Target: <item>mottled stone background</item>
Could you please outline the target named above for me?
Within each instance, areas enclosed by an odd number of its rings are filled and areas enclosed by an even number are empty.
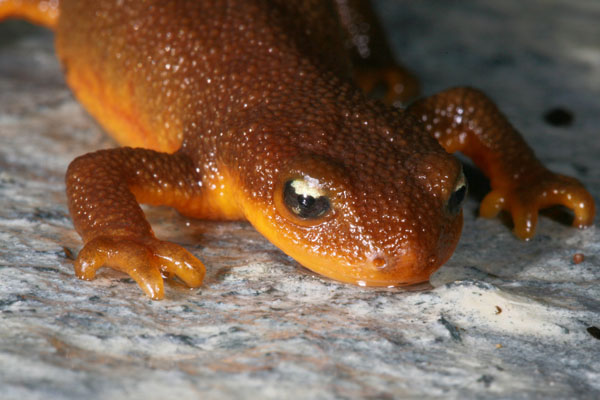
[[[93,283],[74,278],[71,258],[82,246],[67,214],[62,176],[70,160],[83,153],[114,145],[76,103],[65,86],[53,53],[52,34],[24,23],[0,23],[0,399],[117,399],[362,398],[379,399],[429,397],[470,398],[600,398],[600,340],[594,327],[600,327],[600,237],[597,226],[580,232],[565,225],[565,213],[552,212],[541,218],[537,237],[527,244],[513,237],[505,220],[474,218],[482,190],[474,190],[466,205],[464,235],[453,257],[421,291],[375,290],[340,284],[313,275],[277,250],[245,223],[213,223],[187,220],[169,209],[149,208],[147,213],[159,237],[183,244],[210,266],[205,285],[196,291],[169,285],[166,300],[156,303],[143,296],[132,280],[112,270],[103,270]],[[493,97],[551,168],[580,178],[599,200],[600,187],[600,4],[597,0],[410,1],[384,0],[377,2],[399,58],[416,70],[428,94],[450,86],[467,84],[481,88]],[[551,127],[542,116],[553,107],[564,107],[573,112],[575,121],[568,127]],[[574,253],[585,253],[584,263],[572,263]]]

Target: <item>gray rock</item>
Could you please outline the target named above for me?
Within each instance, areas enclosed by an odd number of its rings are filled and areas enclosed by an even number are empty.
[[[146,208],[158,236],[184,245],[209,266],[205,285],[195,291],[170,284],[165,301],[152,302],[126,276],[105,268],[92,283],[74,278],[71,258],[82,246],[67,213],[63,177],[67,164],[79,154],[114,145],[76,103],[66,87],[52,49],[52,34],[23,23],[0,23],[0,383],[2,399],[233,398],[366,398],[379,399],[429,397],[468,398],[600,398],[600,340],[594,327],[600,327],[600,236],[596,227],[580,231],[564,225],[564,213],[550,213],[540,219],[537,236],[527,244],[516,239],[502,219],[485,220],[474,217],[482,194],[476,191],[466,204],[464,235],[452,259],[421,290],[371,289],[344,285],[313,275],[271,245],[247,224],[191,221],[166,208]],[[516,125],[551,169],[579,177],[598,199],[600,192],[600,111],[600,3],[592,0],[471,1],[467,2],[382,0],[377,3],[400,59],[418,72],[427,94],[455,85],[473,85],[487,92]],[[571,127],[553,127],[542,116],[554,107],[568,108],[575,116]],[[585,262],[573,264],[574,253],[585,253]]]

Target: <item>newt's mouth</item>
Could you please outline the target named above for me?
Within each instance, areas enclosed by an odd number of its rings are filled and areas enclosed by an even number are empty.
[[[428,281],[431,275],[449,259],[457,245],[462,227],[462,213],[460,213],[438,238],[437,243],[407,243],[393,255],[387,255],[382,252],[373,253],[360,257],[356,254],[351,258],[338,248],[330,247],[332,251],[326,252],[315,249],[319,246],[290,239],[289,232],[286,228],[272,225],[275,218],[269,218],[262,214],[262,218],[248,217],[256,229],[281,250],[307,268],[323,276],[342,282],[361,286],[382,287],[388,287],[407,286]],[[322,234],[323,240],[327,240],[327,235]]]

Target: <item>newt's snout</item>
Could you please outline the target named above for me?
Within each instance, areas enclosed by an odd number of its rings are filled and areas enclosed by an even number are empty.
[[[362,286],[404,286],[427,281],[431,275],[449,259],[457,245],[462,227],[462,212],[459,212],[440,229],[435,229],[428,232],[424,228],[423,232],[428,237],[427,241],[416,240],[407,238],[405,245],[387,252],[378,252],[374,255],[368,255],[360,273],[361,278],[354,282]]]

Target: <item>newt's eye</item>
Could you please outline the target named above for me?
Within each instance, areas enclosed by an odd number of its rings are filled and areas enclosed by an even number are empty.
[[[449,199],[446,206],[448,211],[451,215],[455,215],[459,213],[461,209],[463,203],[466,197],[467,191],[467,183],[463,173],[461,171],[461,175],[457,182]]]
[[[284,187],[283,200],[288,209],[294,214],[303,219],[315,219],[324,216],[331,208],[330,202],[324,191],[315,185],[312,185],[304,179],[297,179],[286,182]]]

